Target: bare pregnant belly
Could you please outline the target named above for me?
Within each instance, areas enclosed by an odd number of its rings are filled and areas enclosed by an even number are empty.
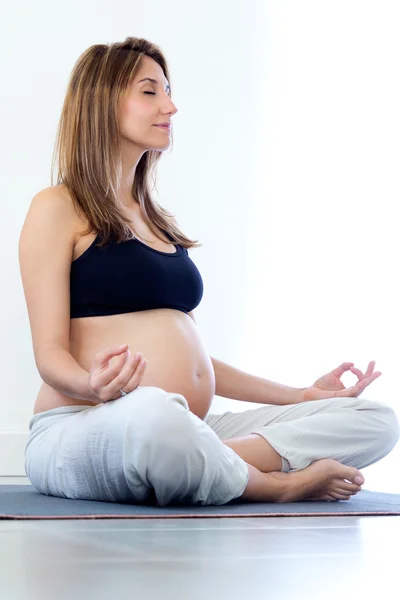
[[[202,338],[196,325],[189,315],[179,310],[165,309],[157,309],[102,317],[92,317],[71,319],[70,336],[70,352],[81,367],[89,372],[96,353],[102,350],[128,343],[131,353],[141,352],[148,361],[139,386],[156,386],[166,391],[182,394],[187,400],[190,410],[203,420],[210,408],[215,392],[215,378],[212,363]],[[40,388],[34,409],[34,414],[62,406],[73,405],[87,405],[94,406],[91,402],[70,397],[60,393],[44,382]]]

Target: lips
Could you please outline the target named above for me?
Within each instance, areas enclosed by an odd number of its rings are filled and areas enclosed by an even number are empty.
[[[164,129],[169,130],[171,129],[171,125],[154,125],[157,127]]]

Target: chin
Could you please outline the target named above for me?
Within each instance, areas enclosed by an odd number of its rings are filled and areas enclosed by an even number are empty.
[[[164,146],[163,147],[149,148],[149,150],[157,151],[162,152],[168,150],[170,146],[170,144]]]

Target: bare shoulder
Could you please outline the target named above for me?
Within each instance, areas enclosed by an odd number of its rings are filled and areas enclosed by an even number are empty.
[[[72,207],[72,199],[68,189],[65,185],[58,185],[54,186],[50,186],[41,190],[35,194],[34,198],[44,198],[53,199],[61,204],[62,202],[67,207]]]
[[[62,214],[65,224],[68,225],[76,240],[80,237],[80,233],[87,227],[87,220],[83,214],[84,213],[79,214],[76,209],[70,191],[64,184],[54,186],[50,186],[39,191],[33,198],[32,203],[43,203],[50,207],[50,205]]]

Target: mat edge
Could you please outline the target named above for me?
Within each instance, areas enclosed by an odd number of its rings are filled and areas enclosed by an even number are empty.
[[[87,515],[73,515],[53,516],[31,515],[8,515],[0,514],[0,520],[81,520],[116,519],[159,519],[182,518],[256,518],[263,517],[267,518],[276,517],[327,517],[360,516],[400,516],[400,511],[377,511],[373,512],[369,511],[364,512],[358,511],[340,512],[335,513],[329,512],[309,513],[247,513],[235,514],[221,513],[223,514],[213,513],[204,514],[192,513],[162,514],[152,515],[123,515],[119,514]]]

